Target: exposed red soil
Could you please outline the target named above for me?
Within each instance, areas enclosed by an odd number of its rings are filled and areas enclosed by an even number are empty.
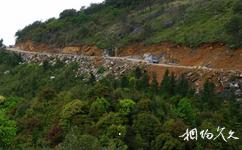
[[[60,53],[66,53],[79,54],[83,54],[89,56],[101,56],[103,51],[95,46],[87,45],[72,45],[61,48],[58,48],[54,47],[44,44],[34,44],[34,43],[30,41],[26,41],[28,42],[20,43],[16,44],[16,47],[20,47],[18,48],[29,51],[39,52],[43,52]]]
[[[170,43],[162,43],[160,44],[147,46],[140,44],[129,45],[118,50],[118,56],[142,56],[147,53],[158,56],[158,57],[162,55],[166,60],[171,61],[175,61],[177,64],[187,66],[205,66],[218,69],[223,69],[225,73],[227,69],[228,70],[235,70],[242,71],[242,48],[234,50],[225,45],[221,43],[205,44],[199,47],[194,49],[179,45],[175,45]],[[69,46],[62,48],[54,48],[44,44],[34,44],[30,41],[29,41],[15,45],[21,49],[32,51],[43,51],[52,52],[65,53],[82,54],[90,56],[102,56],[102,50],[94,46],[81,45]],[[184,73],[192,72],[199,73],[200,78],[196,81],[195,85],[199,87],[203,84],[205,80],[210,79],[216,83],[218,74],[214,74],[214,72],[208,71],[202,71],[192,70],[181,68],[169,68],[158,66],[149,65],[147,68],[150,78],[151,78],[153,73],[156,73],[158,82],[161,82],[164,74],[167,69],[171,72],[178,76]],[[102,65],[102,59],[96,58],[94,62],[94,66],[98,66]],[[221,87],[220,83],[217,81],[217,87]]]
[[[162,43],[158,45],[145,46],[140,44],[128,46],[120,49],[119,52],[119,56],[138,55],[143,56],[143,54],[148,53],[159,56],[162,54],[169,60],[175,60],[179,65],[198,66],[208,66],[212,68],[225,69],[238,70],[242,71],[242,48],[234,50],[231,49],[225,45],[220,43],[210,44],[205,44],[195,49],[193,49],[186,47],[178,45],[173,45],[169,43]]]

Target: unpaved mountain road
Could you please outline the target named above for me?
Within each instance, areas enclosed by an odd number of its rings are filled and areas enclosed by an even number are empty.
[[[158,66],[168,68],[172,68],[185,69],[192,70],[197,69],[206,71],[223,72],[242,72],[239,70],[233,70],[225,69],[211,68],[200,66],[188,66],[173,64],[158,63],[158,64],[153,63],[149,63],[148,61],[141,59],[137,59],[126,57],[112,57],[104,56],[101,58],[106,59],[120,60],[129,61],[133,63],[142,63],[147,64],[153,66]],[[54,53],[40,52],[35,52],[27,51],[16,48],[8,48],[5,50],[17,53],[22,53],[36,55],[45,55],[52,56],[50,55],[59,56],[71,56],[69,57],[75,56],[79,56],[75,54],[58,53]],[[100,56],[83,56],[81,57],[93,58],[97,58]]]

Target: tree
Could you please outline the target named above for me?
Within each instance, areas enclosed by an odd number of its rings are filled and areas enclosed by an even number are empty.
[[[142,76],[142,71],[140,67],[136,67],[135,70],[135,77],[136,79],[140,79]]]
[[[242,45],[241,38],[242,40],[242,2],[241,0],[237,0],[234,5],[233,7],[233,11],[234,15],[233,14],[231,18],[226,25],[227,32],[232,35],[234,39],[233,40],[234,45],[235,47],[240,46]]]
[[[44,88],[39,92],[38,96],[41,100],[45,101],[49,102],[48,101],[52,100],[56,97],[56,93],[55,89],[54,89],[50,87],[46,87]]]
[[[130,7],[137,5],[137,4],[142,2],[143,1],[135,0],[117,0],[119,1],[115,0],[105,0],[105,4],[108,5],[119,8]]]
[[[181,118],[190,123],[193,124],[195,123],[195,113],[194,109],[193,109],[189,99],[185,98],[184,98],[182,99],[181,99],[176,107],[176,108],[173,109],[173,111],[176,117],[177,117]]]
[[[127,76],[125,74],[123,77],[122,75],[121,82],[121,87],[124,88],[126,87],[127,88],[129,84],[129,81]]]
[[[226,25],[227,31],[229,33],[233,36],[236,43],[237,44],[241,44],[242,32],[242,15],[234,15],[229,21]]]
[[[70,120],[74,115],[81,114],[85,114],[87,110],[86,109],[86,103],[77,99],[75,100],[74,100],[66,104],[61,112],[61,117],[63,125],[67,125],[65,124],[69,122],[66,121],[70,121]]]
[[[93,85],[96,81],[96,79],[95,75],[91,72],[89,78],[88,83]]]
[[[183,144],[178,140],[171,136],[171,135],[167,133],[164,133],[160,134],[160,135],[156,137],[154,146],[154,150],[172,150],[174,149],[179,150],[183,150],[185,148]]]
[[[101,148],[100,144],[99,143],[97,138],[91,135],[85,134],[86,135],[81,135],[81,134],[76,127],[75,128],[71,128],[71,129],[67,135],[66,136],[64,141],[61,145],[61,149],[66,150],[96,150],[100,150]]]
[[[97,98],[97,100],[96,100],[91,104],[89,112],[89,115],[95,119],[99,118],[100,117],[105,113],[107,112],[110,105],[108,101],[106,99],[102,98]]]
[[[201,93],[201,98],[203,106],[204,107],[207,109],[213,110],[219,107],[219,103],[220,104],[217,96],[215,92],[215,87],[214,83],[211,82],[207,80],[204,84],[203,87],[203,89]]]
[[[126,126],[120,125],[112,125],[109,127],[108,128],[106,132],[106,136],[110,138],[110,139],[114,139],[116,138],[122,140],[124,140],[125,136],[126,136],[127,132]]]
[[[109,113],[101,117],[97,123],[97,127],[100,129],[107,129],[109,126],[114,125],[121,125],[127,121],[126,119],[122,117],[120,113],[116,113],[110,112],[112,113]]]
[[[176,78],[173,72],[172,72],[171,76],[170,81],[169,94],[172,95],[176,94],[176,90],[175,92],[176,86]]]
[[[141,87],[140,88],[144,90],[148,89],[149,85],[149,79],[148,74],[146,71],[143,75],[143,76],[141,80]]]
[[[234,5],[233,8],[234,13],[238,14],[242,14],[242,1],[241,0],[237,0]]]
[[[159,119],[154,116],[153,114],[145,113],[140,113],[142,114],[138,114],[137,118],[134,122],[133,126],[141,136],[142,139],[144,139],[144,144],[145,142],[148,147],[151,147],[151,143],[155,138],[156,136],[160,134],[161,123],[160,123]]]
[[[144,6],[147,7],[148,5],[150,12],[152,10],[152,6],[154,1],[152,0],[144,0]]]
[[[77,11],[74,9],[66,9],[68,10],[64,10],[64,11],[60,13],[59,18],[62,19],[63,19],[75,16],[76,14],[77,16]]]
[[[3,46],[3,39],[0,39],[0,48],[4,47]]]
[[[10,145],[16,134],[16,122],[12,120],[11,121],[1,109],[0,114],[0,148],[7,148],[8,145]]]
[[[164,77],[161,83],[160,88],[162,93],[170,95],[174,95],[175,94],[176,84],[176,79],[174,73],[172,73],[170,77],[169,72],[167,69],[164,75]]]
[[[170,79],[169,74],[169,70],[166,70],[162,81],[160,85],[161,92],[164,93],[168,93],[168,90],[170,86]]]
[[[177,87],[176,85],[176,90],[177,94],[178,94],[183,97],[184,97],[188,94],[189,90],[189,84],[187,78],[186,80],[184,73],[183,76],[182,74],[178,80]]]
[[[137,110],[140,112],[151,112],[152,108],[152,101],[148,99],[144,99],[140,100],[137,104]]]
[[[120,100],[119,103],[119,111],[121,114],[128,115],[133,112],[136,104],[133,100],[129,99],[122,99],[124,100]]]
[[[152,79],[151,86],[151,90],[155,95],[158,91],[158,87],[159,85],[157,81],[157,76],[154,72]]]

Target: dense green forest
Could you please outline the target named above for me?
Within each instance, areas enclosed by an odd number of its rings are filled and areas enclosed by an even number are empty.
[[[73,9],[65,10],[59,15],[59,18],[52,18],[44,22],[37,21],[21,30],[16,33],[17,40],[16,43],[31,41],[35,43],[44,43],[56,47],[63,47],[69,45],[73,45],[86,44],[95,45],[100,48],[108,48],[121,47],[126,45],[135,43],[154,44],[166,41],[178,44],[183,44],[187,46],[192,47],[205,43],[223,42],[234,48],[242,46],[241,40],[242,38],[242,0],[106,0],[100,4],[93,4],[87,8],[83,8],[77,11]]]
[[[78,65],[74,63],[67,65],[59,62],[54,65],[44,62],[43,64],[35,63],[23,63],[20,57],[11,53],[1,52],[0,57],[0,149],[21,149],[25,150],[38,149],[88,150],[174,150],[178,149],[197,150],[211,149],[238,150],[242,148],[242,130],[241,126],[242,120],[242,111],[239,103],[234,98],[232,93],[227,97],[222,97],[215,92],[213,83],[207,81],[199,94],[195,93],[191,83],[183,76],[177,77],[172,73],[166,72],[162,81],[158,84],[154,73],[151,83],[145,70],[139,67],[117,79],[111,76],[104,78],[97,82],[92,75],[86,74],[76,76]],[[221,137],[215,140],[209,140],[198,138],[197,140],[185,141],[179,136],[184,134],[187,129],[197,128],[199,130],[208,130],[216,135],[218,126],[227,128],[223,133],[226,138],[230,130],[235,131],[233,136],[241,138],[239,140],[229,139],[225,142]]]

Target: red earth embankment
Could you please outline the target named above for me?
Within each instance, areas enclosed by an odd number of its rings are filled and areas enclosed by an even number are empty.
[[[146,53],[149,53],[155,55],[159,57],[164,57],[166,61],[167,60],[170,61],[175,62],[180,65],[191,66],[205,66],[213,68],[223,69],[238,70],[242,71],[242,48],[233,50],[226,46],[226,45],[218,43],[212,44],[205,44],[199,47],[194,49],[183,46],[177,45],[173,45],[169,43],[162,43],[158,45],[145,46],[140,44],[136,45],[133,45],[122,48],[119,51],[119,56],[124,56],[137,55],[142,56]]]
[[[81,54],[89,56],[101,56],[103,51],[95,46],[87,45],[74,45],[66,46],[61,48],[57,48],[52,46],[50,46],[46,44],[36,44],[30,41],[26,41],[28,42],[20,43],[16,44],[16,47],[20,48],[20,49],[29,51],[38,52],[42,52],[59,53],[66,53],[77,54]]]

